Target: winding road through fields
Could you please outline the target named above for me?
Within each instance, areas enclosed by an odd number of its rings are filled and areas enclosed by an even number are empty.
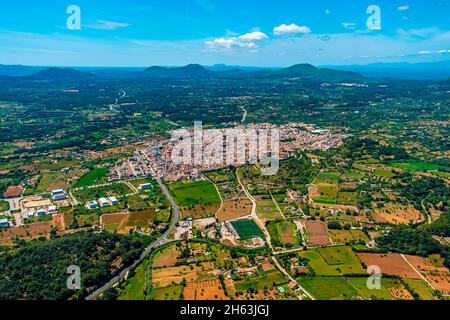
[[[152,251],[163,243],[174,229],[179,220],[180,216],[180,212],[178,207],[172,196],[160,177],[154,175],[155,179],[158,183],[161,189],[167,198],[170,202],[174,210],[174,216],[170,225],[168,229],[159,239],[146,249],[141,255],[139,259],[135,261],[132,265],[126,268],[118,275],[113,278],[101,287],[86,297],[86,300],[92,300],[94,299],[116,284],[125,277],[129,270],[133,269],[141,263]]]

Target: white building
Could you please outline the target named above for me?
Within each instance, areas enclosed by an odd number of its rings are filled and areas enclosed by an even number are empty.
[[[57,189],[52,191],[52,199],[55,201],[59,201],[68,199],[63,189]]]
[[[109,205],[109,203],[107,199],[105,198],[100,198],[98,201],[98,202],[102,208],[110,206]]]
[[[109,197],[109,202],[112,206],[119,205],[119,202],[116,197]]]
[[[47,212],[51,214],[57,213],[58,211],[58,207],[56,206],[49,206]]]
[[[97,201],[88,201],[87,203],[87,207],[90,209],[96,209],[98,208],[98,204]]]

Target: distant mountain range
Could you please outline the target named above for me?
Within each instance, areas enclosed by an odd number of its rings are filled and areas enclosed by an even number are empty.
[[[450,60],[446,61],[421,63],[379,63],[364,65],[354,65],[332,66],[323,66],[326,68],[328,67],[337,70],[343,70],[356,72],[361,74],[366,77],[377,78],[388,78],[408,80],[440,80],[450,78]]]
[[[298,64],[285,69],[271,70],[267,69],[263,70],[249,71],[236,68],[224,68],[220,71],[214,71],[197,64],[192,64],[182,67],[169,67],[153,66],[143,70],[133,70],[111,69],[107,70],[103,69],[98,72],[94,69],[90,69],[90,72],[82,71],[75,68],[59,68],[53,67],[40,70],[30,75],[15,77],[10,75],[1,77],[5,80],[18,81],[62,81],[66,82],[71,81],[89,81],[97,79],[113,78],[132,79],[216,79],[224,78],[239,79],[257,78],[278,79],[297,79],[321,82],[362,81],[365,79],[360,75],[353,72],[343,71],[328,69],[320,69],[308,64]],[[21,67],[21,71],[23,74],[23,68]],[[11,68],[9,72],[11,75]]]
[[[69,68],[61,68],[51,67],[53,68],[48,68],[40,71],[35,74],[23,77],[31,80],[54,81],[74,81],[72,80],[81,81],[85,81],[94,80],[98,78],[96,75],[86,72],[76,70]]]
[[[68,68],[42,67],[15,65],[0,65],[0,79],[39,81],[86,81],[103,78],[126,79],[144,78],[149,79],[182,79],[195,78],[199,79],[218,78],[242,78],[297,79],[326,82],[362,81],[372,78],[384,79],[389,78],[400,79],[439,80],[450,78],[450,61],[443,62],[410,64],[406,63],[382,63],[367,65],[332,66],[316,67],[309,64],[299,64],[286,68],[266,68],[231,66],[224,65],[204,66],[193,64],[181,67],[170,67],[154,66],[147,68],[74,67]]]
[[[326,81],[332,82],[343,81],[354,81],[363,80],[362,76],[352,72],[341,71],[328,69],[320,69],[308,64],[300,64],[292,66],[288,68],[275,70],[243,70],[237,67],[229,68],[223,67],[218,69],[212,70],[197,64],[191,64],[183,67],[166,67],[154,66],[146,69],[142,72],[135,73],[135,77],[150,79],[162,79],[166,78],[179,79],[194,78],[198,79],[207,78],[231,78],[235,79],[250,78],[266,78],[270,79],[293,78],[297,78],[305,80],[325,82]]]

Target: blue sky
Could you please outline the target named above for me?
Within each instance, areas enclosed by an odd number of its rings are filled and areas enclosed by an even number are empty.
[[[125,1],[85,0],[16,0],[2,5],[0,17],[0,64],[52,65],[61,66],[133,66],[202,64],[209,65],[220,63],[253,66],[287,66],[297,63],[309,63],[320,65],[364,64],[378,62],[421,62],[450,60],[450,1],[444,0],[276,0],[129,0]],[[81,11],[81,30],[68,30],[66,21],[69,16],[65,11],[69,5],[77,5]],[[381,15],[381,28],[369,29],[366,23],[370,15],[366,9],[371,5],[378,5]]]

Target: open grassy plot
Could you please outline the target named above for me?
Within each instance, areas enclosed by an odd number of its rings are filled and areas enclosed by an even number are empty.
[[[320,300],[349,300],[354,298],[357,294],[355,289],[349,284],[345,278],[337,277],[305,277],[298,280],[299,284],[302,286],[316,298]]]
[[[357,204],[358,196],[356,192],[349,192],[339,191],[337,196],[337,200],[338,204],[345,205],[355,205]]]
[[[264,219],[272,220],[277,219],[281,219],[282,217],[276,206],[276,205],[271,199],[269,200],[263,200],[257,201],[257,213],[259,218]]]
[[[153,219],[155,211],[154,209],[149,209],[147,210],[131,212],[129,214],[127,222],[127,226],[135,226],[142,227],[144,228],[149,226]]]
[[[421,280],[408,279],[404,279],[404,281],[411,292],[416,294],[420,300],[437,300],[437,298],[434,294],[433,289],[425,282]]]
[[[10,208],[9,202],[5,201],[0,201],[0,212],[3,212],[9,210]]]
[[[43,193],[47,192],[50,187],[58,178],[58,174],[56,173],[48,173],[44,174],[40,177],[39,182],[36,188],[35,193]]]
[[[334,247],[330,247],[322,248],[317,249],[317,250],[326,262],[330,265],[342,265],[340,264],[352,265],[361,267],[360,263],[357,257],[353,253],[349,247],[343,246],[338,246]]]
[[[386,278],[381,278],[381,285],[380,289],[371,289],[367,286],[367,282],[368,278],[364,277],[357,278],[350,277],[346,279],[351,286],[357,291],[357,295],[362,298],[366,299],[379,300],[392,300],[395,298],[390,294],[389,287],[393,286],[392,282],[397,280]]]
[[[72,167],[78,164],[78,161],[74,160],[62,160],[64,161],[59,161],[55,163],[51,162],[43,162],[39,164],[38,169],[42,171],[59,171],[64,168],[67,167]]]
[[[179,285],[175,285],[175,286],[164,287],[160,288],[152,288],[152,289],[149,295],[149,300],[155,300],[159,301],[168,300],[180,300],[183,290],[183,286]]]
[[[232,221],[231,224],[241,239],[244,240],[253,238],[258,237],[264,238],[264,234],[258,226],[254,221],[249,219],[250,220],[244,220]]]
[[[246,280],[236,281],[235,286],[236,290],[244,292],[251,288],[258,290],[263,289],[266,287],[272,287],[287,283],[288,280],[282,273],[275,269],[266,272],[262,275]]]
[[[340,174],[335,172],[322,172],[317,175],[316,181],[319,182],[337,183],[340,177]]]
[[[127,185],[123,183],[115,183],[110,185],[94,188],[84,188],[73,192],[74,197],[79,201],[83,203],[87,201],[96,200],[102,197],[107,197],[111,196],[120,197],[133,193],[131,189]]]
[[[95,168],[80,178],[80,179],[74,186],[74,188],[78,188],[92,185],[101,180],[105,177],[108,172],[108,170],[104,168]]]
[[[391,178],[395,175],[394,174],[392,171],[381,169],[375,169],[374,172],[374,174],[380,177],[385,178]]]
[[[334,276],[350,274],[358,274],[365,275],[366,273],[357,257],[351,250],[349,247],[341,246],[336,247],[330,247],[304,251],[299,253],[300,256],[309,260],[308,265],[315,271],[317,275],[326,276]]]
[[[338,173],[327,172],[319,173],[314,182],[314,186],[311,190],[310,196],[313,198],[314,202],[326,204],[336,204],[337,200],[338,189],[339,175]]]
[[[190,181],[183,181],[181,182],[177,182],[170,185],[171,189],[175,196],[177,203],[181,206],[189,206],[203,204],[209,204],[220,203],[220,199],[214,186],[208,181],[198,181],[194,182]]]
[[[119,294],[118,300],[144,300],[145,298],[146,273],[147,263],[141,263],[135,270],[135,275],[126,281],[124,288],[120,295]]]
[[[390,162],[389,164],[394,167],[397,168],[407,171],[413,172],[424,171],[435,171],[443,169],[448,169],[448,167],[436,164],[418,160],[409,160],[407,161],[400,161]]]
[[[338,244],[342,244],[357,243],[361,241],[365,242],[369,241],[368,237],[367,236],[363,231],[359,230],[329,230],[329,234],[333,242],[334,243]]]
[[[314,202],[328,204],[335,204],[337,200],[338,186],[337,184],[319,183],[317,185],[319,196],[313,198]]]
[[[296,226],[294,222],[290,221],[273,221],[266,226],[271,236],[272,241],[276,245],[286,246],[291,247],[300,245],[300,237],[296,233]]]

